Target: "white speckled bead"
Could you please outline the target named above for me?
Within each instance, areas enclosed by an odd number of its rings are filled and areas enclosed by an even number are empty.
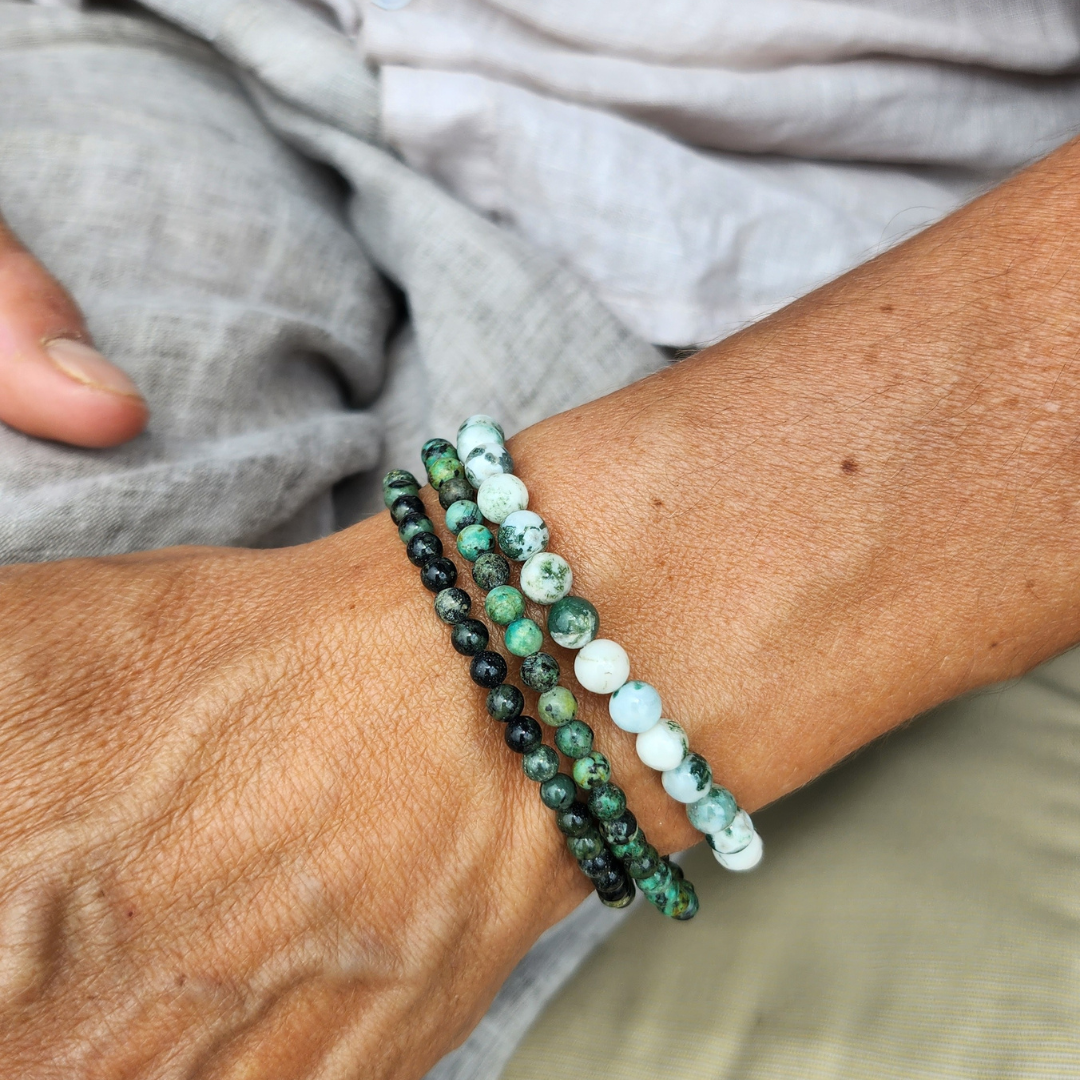
[[[728,827],[714,834],[707,834],[707,841],[714,854],[718,856],[722,854],[727,855],[741,851],[749,845],[755,834],[755,830],[750,817],[744,810],[739,810],[732,822]]]
[[[738,809],[735,799],[727,789],[714,783],[711,788],[701,799],[687,805],[686,812],[691,825],[702,833],[708,834],[720,832],[732,824]]]
[[[639,681],[628,681],[616,690],[609,699],[609,714],[616,726],[625,731],[637,734],[648,730],[660,721],[662,707],[659,693],[649,684]]]
[[[474,488],[479,488],[485,480],[492,476],[513,472],[513,462],[509,454],[500,442],[485,442],[473,448],[467,458],[460,459],[464,462],[466,478]]]
[[[503,441],[505,438],[504,430],[496,419],[489,415],[485,414],[473,414],[466,418],[459,426],[457,433],[459,437],[467,429],[474,426],[486,426],[494,430],[497,436],[497,441]]]
[[[527,486],[516,476],[508,472],[491,476],[484,480],[477,493],[476,502],[485,519],[501,525],[510,514],[527,509],[529,500]]]
[[[639,758],[645,765],[658,771],[664,772],[677,767],[688,753],[688,740],[685,732],[677,722],[663,718],[657,724],[637,736],[636,748]]]
[[[470,417],[459,430],[456,449],[460,460],[464,462],[473,449],[480,445],[487,443],[496,443],[501,445],[504,441],[504,436],[501,428],[495,421],[488,417],[479,416],[474,418]]]
[[[520,590],[534,602],[544,605],[550,605],[568,594],[571,588],[573,577],[570,565],[563,557],[553,552],[543,551],[532,556],[523,564],[520,574]]]
[[[712,779],[711,769],[707,761],[698,754],[690,753],[675,768],[662,772],[662,785],[669,796],[680,803],[688,804],[698,801],[710,790]]]
[[[579,650],[575,658],[574,665],[575,675],[578,681],[585,689],[598,694],[609,694],[626,682],[630,669],[629,658],[623,647],[613,640],[597,638],[591,641]]]
[[[549,539],[548,529],[543,519],[533,511],[521,510],[510,514],[504,519],[498,531],[498,539],[499,547],[507,557],[515,561],[523,562],[536,553],[545,549]]]
[[[759,834],[755,832],[749,844],[740,851],[733,853],[727,853],[713,852],[717,862],[728,870],[739,872],[745,872],[753,869],[761,862],[763,855],[763,843]]]

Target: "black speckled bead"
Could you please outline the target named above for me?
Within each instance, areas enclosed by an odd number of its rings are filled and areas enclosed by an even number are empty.
[[[510,579],[510,566],[505,557],[496,552],[488,552],[480,555],[472,565],[472,574],[474,581],[479,588],[487,592],[499,586],[507,584]]]
[[[609,893],[602,893],[597,889],[597,894],[602,903],[610,908],[619,909],[628,907],[635,900],[636,890],[632,880],[627,879],[625,885]]]
[[[567,836],[584,836],[588,830],[594,828],[593,822],[587,806],[579,801],[573,801],[570,806],[558,813],[556,820],[558,828]]]
[[[614,819],[601,822],[600,829],[606,842],[611,845],[624,845],[638,830],[636,819],[631,810],[627,810]],[[619,855],[619,851],[615,851],[615,855]]]
[[[540,798],[548,808],[558,811],[568,810],[573,804],[576,796],[576,786],[572,778],[568,774],[560,773],[540,786]]]
[[[542,744],[523,756],[523,771],[530,780],[541,783],[550,779],[556,775],[558,771],[559,759],[557,753],[550,747]]]
[[[397,498],[390,508],[391,517],[395,524],[400,526],[410,514],[426,515],[426,509],[421,499],[415,495],[407,494]]]
[[[440,538],[432,533],[419,532],[406,543],[406,555],[414,565],[422,567],[429,561],[442,555],[443,551],[443,546]]]
[[[530,717],[524,716],[519,716],[507,722],[504,734],[504,740],[511,750],[520,754],[527,754],[542,745],[543,733],[538,721]]]
[[[492,688],[487,696],[486,707],[490,716],[497,721],[506,722],[520,715],[524,706],[524,698],[520,690],[513,685],[505,683]]]
[[[486,688],[493,688],[504,682],[507,674],[507,666],[505,660],[497,653],[490,651],[485,651],[475,655],[470,665],[470,677],[479,685]]]
[[[419,484],[415,476],[406,470],[392,470],[383,477],[382,487],[385,506],[389,508],[400,497],[407,494],[416,495],[419,490]]]
[[[657,873],[660,868],[662,861],[657,851],[652,845],[648,845],[645,851],[640,855],[626,862],[626,870],[633,879],[644,880]]]
[[[610,821],[622,815],[626,809],[626,798],[624,792],[616,785],[610,782],[599,785],[590,791],[588,804],[591,811],[596,818],[601,821]]]
[[[612,869],[592,878],[597,892],[602,895],[612,895],[625,887],[626,877],[625,873],[620,870]]]
[[[543,652],[539,652],[525,658],[522,663],[520,671],[522,681],[530,688],[542,693],[552,689],[558,684],[560,673],[558,661],[552,656]]]
[[[467,592],[459,588],[447,588],[437,593],[434,599],[434,605],[435,611],[440,620],[450,625],[458,625],[466,620],[471,607],[471,598]]]
[[[399,538],[405,543],[420,533],[434,533],[434,526],[430,519],[423,513],[409,513],[401,522],[398,527]]]
[[[567,837],[566,842],[568,849],[575,859],[581,861],[595,858],[605,851],[603,840],[594,828],[581,837]]]
[[[590,753],[593,743],[593,733],[591,728],[582,721],[573,720],[556,729],[554,739],[559,751],[568,757],[575,760],[583,757]]]
[[[486,648],[489,638],[488,630],[484,624],[474,619],[467,619],[453,626],[451,633],[451,642],[456,651],[467,656],[475,656]]]
[[[457,575],[456,565],[450,560],[443,557],[429,559],[421,568],[421,580],[425,587],[434,592],[455,586]]]
[[[580,860],[581,868],[585,874],[594,880],[604,874],[615,871],[621,876],[625,876],[623,871],[617,860],[606,849],[602,849],[596,856]]]
[[[474,490],[465,477],[454,477],[444,482],[438,492],[439,503],[444,510],[449,508],[455,502],[461,500],[471,500],[474,496]]]
[[[438,457],[448,453],[457,454],[454,444],[445,439],[436,437],[426,441],[421,448],[421,460],[426,470],[431,461]]]

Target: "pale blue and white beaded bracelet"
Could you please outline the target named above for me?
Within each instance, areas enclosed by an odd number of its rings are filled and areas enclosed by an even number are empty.
[[[513,463],[505,447],[502,428],[492,417],[477,414],[463,421],[457,433],[457,452],[470,485],[476,489],[475,502],[483,518],[499,526],[496,541],[506,557],[521,563],[519,588],[529,599],[548,608],[547,627],[550,637],[561,646],[576,651],[574,670],[578,682],[587,691],[607,696],[610,719],[623,730],[636,735],[636,751],[642,763],[659,772],[668,796],[685,805],[690,824],[703,833],[718,863],[732,871],[752,870],[761,861],[764,846],[748,814],[738,807],[730,791],[713,781],[712,769],[704,757],[691,751],[688,738],[680,723],[664,717],[660,693],[648,683],[630,679],[630,660],[624,648],[613,640],[597,637],[600,616],[589,601],[571,594],[573,571],[565,558],[547,550],[549,531],[542,517],[529,507],[529,492],[523,481],[513,474]]]

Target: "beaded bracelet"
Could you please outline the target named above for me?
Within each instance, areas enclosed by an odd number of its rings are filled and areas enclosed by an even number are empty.
[[[487,650],[488,631],[481,622],[468,618],[471,602],[468,592],[456,587],[457,567],[443,555],[443,546],[418,494],[419,485],[411,473],[395,469],[383,479],[383,495],[411,563],[420,567],[422,584],[435,593],[436,616],[451,626],[451,641],[456,651],[471,657],[470,676],[478,685],[488,689],[487,710],[492,717],[507,724],[503,739],[512,750],[522,755],[525,775],[541,784],[541,800],[556,813],[556,824],[567,837],[568,846],[605,906],[623,908],[634,900],[635,885],[623,868],[608,852],[589,808],[576,800],[574,778],[559,772],[558,754],[542,742],[542,730],[535,719],[521,716],[525,698],[519,689],[505,682],[508,665],[499,653]]]
[[[663,717],[660,695],[649,683],[630,679],[630,661],[624,649],[614,640],[598,638],[599,614],[588,600],[570,594],[573,576],[569,562],[547,549],[548,528],[540,515],[528,509],[529,495],[525,484],[513,474],[513,462],[505,448],[502,428],[489,416],[477,415],[467,418],[459,428],[457,449],[467,481],[477,489],[475,503],[479,515],[498,525],[498,546],[512,558],[523,563],[520,576],[521,591],[537,603],[549,607],[546,629],[557,645],[577,650],[574,667],[577,680],[588,691],[609,695],[609,715],[618,728],[637,735],[636,750],[643,763],[659,772],[668,795],[685,805],[690,824],[703,833],[719,864],[732,871],[746,871],[759,865],[764,846],[748,814],[739,808],[729,790],[712,781],[712,768],[704,757],[691,751],[685,731],[677,722]]]
[[[555,658],[540,651],[544,635],[537,624],[525,616],[525,601],[520,591],[509,584],[511,566],[495,549],[495,538],[483,524],[479,508],[471,498],[475,482],[483,483],[487,472],[511,477],[512,462],[502,443],[472,447],[470,462],[463,467],[455,448],[444,439],[431,439],[420,451],[430,480],[446,510],[447,528],[456,535],[458,552],[473,564],[473,579],[487,594],[485,610],[491,620],[504,627],[504,641],[510,653],[523,658],[521,673],[523,682],[540,693],[539,714],[555,730],[555,741],[561,753],[574,760],[573,777],[576,784],[588,792],[588,807],[600,823],[600,832],[609,850],[622,861],[648,900],[667,916],[683,920],[692,918],[698,909],[696,893],[677,866],[660,857],[626,806],[626,795],[611,779],[610,761],[593,747],[593,729],[576,718],[577,701],[567,688],[558,686],[559,666]],[[502,439],[502,430],[492,423],[491,432]]]

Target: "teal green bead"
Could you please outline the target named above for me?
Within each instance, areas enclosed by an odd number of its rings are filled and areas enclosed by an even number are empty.
[[[465,478],[464,466],[455,454],[447,453],[433,459],[427,469],[429,482],[437,492],[444,481],[454,478]]]
[[[468,499],[461,499],[451,504],[446,511],[445,521],[448,530],[456,536],[465,528],[472,525],[483,525],[483,519],[476,503]]]
[[[430,519],[425,516],[417,515],[410,515],[399,527],[398,532],[402,541],[406,543],[414,536],[422,532],[434,534],[434,526]]]
[[[570,690],[562,686],[556,686],[540,695],[538,701],[538,711],[541,721],[551,726],[558,727],[575,719],[577,712],[578,704],[576,698]]]
[[[702,832],[708,834],[717,833],[730,826],[738,810],[736,802],[732,794],[721,786],[714,784],[704,797],[686,807],[687,816],[692,826]]]
[[[509,585],[503,585],[492,588],[485,599],[485,609],[489,618],[498,625],[506,626],[514,621],[523,617],[525,613],[525,600],[519,590]]]
[[[567,837],[567,847],[575,859],[581,860],[594,858],[602,853],[604,849],[604,843],[598,833],[594,830],[581,837]]]
[[[590,810],[596,818],[602,821],[617,818],[626,810],[626,797],[623,791],[616,785],[609,782],[602,782],[590,791],[588,803]]]
[[[559,751],[567,757],[575,760],[587,756],[593,749],[593,731],[587,724],[578,720],[571,720],[556,729],[554,739]]]
[[[680,920],[689,907],[691,894],[684,884],[673,879],[671,884],[652,900],[654,904],[666,917]]]
[[[540,796],[545,806],[553,810],[559,811],[567,809],[576,799],[576,786],[571,776],[564,773],[559,773],[550,779],[542,783],[540,789]]]
[[[583,758],[575,760],[572,770],[572,774],[578,786],[583,789],[590,790],[608,782],[611,774],[610,763],[604,754],[594,750]]]
[[[588,601],[583,598],[571,595],[555,602],[548,611],[547,622],[548,633],[557,644],[570,649],[579,649],[596,638],[599,628],[599,618],[596,608]]]
[[[456,544],[458,552],[469,562],[475,562],[480,555],[494,551],[495,543],[492,533],[483,524],[470,524],[463,528],[458,535]]]
[[[639,827],[625,843],[614,843],[609,846],[614,855],[624,861],[638,858],[646,852],[649,846],[642,830]]]
[[[673,878],[670,869],[665,862],[660,861],[657,869],[652,876],[638,879],[638,886],[650,899],[661,893],[672,884]]]
[[[543,633],[539,626],[532,620],[527,618],[520,618],[515,620],[506,627],[504,633],[504,642],[508,651],[515,656],[526,657],[538,652],[543,644]]]
[[[415,476],[406,470],[392,470],[383,477],[382,486],[384,501],[387,508],[391,507],[396,499],[404,495],[418,495],[420,485]]]
[[[691,919],[698,913],[699,907],[699,901],[695,890],[688,882],[684,882],[680,891],[681,895],[685,895],[685,909],[680,913],[672,916],[679,921],[687,921]]]
[[[530,780],[541,783],[549,780],[556,776],[559,766],[559,759],[555,750],[546,745],[541,745],[523,756],[523,771]]]
[[[626,865],[627,872],[636,880],[648,879],[658,872],[663,864],[658,852],[652,845],[645,843],[642,853],[627,860]]]
[[[456,455],[456,450],[454,444],[443,438],[433,438],[426,441],[421,448],[421,460],[426,470],[432,460],[449,453]]]

